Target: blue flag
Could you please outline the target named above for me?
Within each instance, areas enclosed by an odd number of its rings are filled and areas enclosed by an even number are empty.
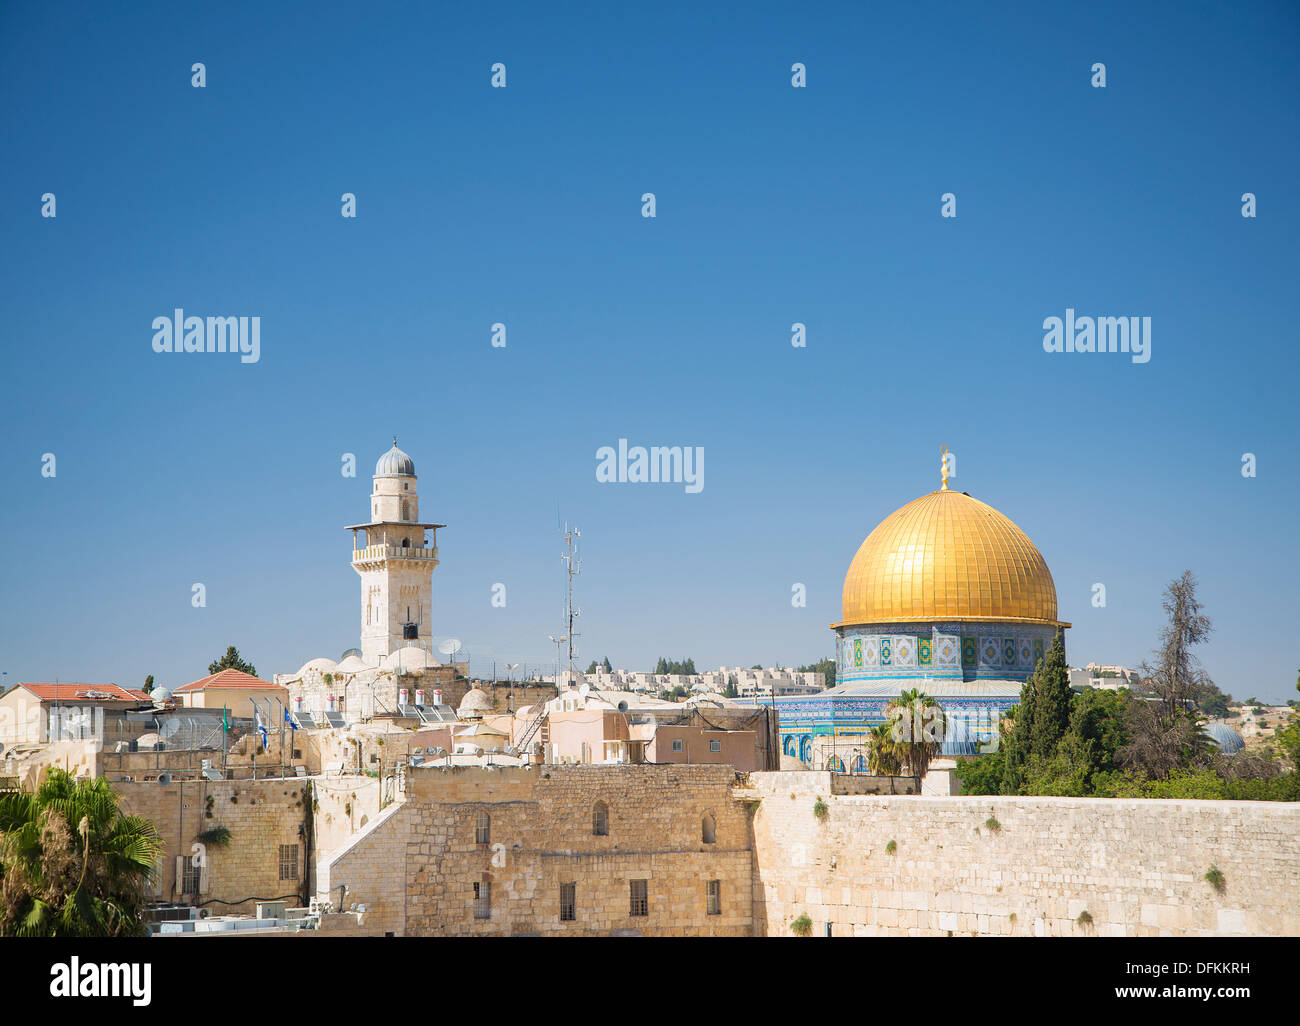
[[[290,714],[288,709],[284,709],[284,721],[290,725],[292,731],[296,730],[297,726]]]
[[[260,711],[255,708],[255,720],[257,729],[261,732],[263,747],[267,748],[269,747],[266,727],[263,723]]]

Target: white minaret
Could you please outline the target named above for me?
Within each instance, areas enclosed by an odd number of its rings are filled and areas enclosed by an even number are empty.
[[[352,566],[361,577],[361,659],[374,666],[385,656],[404,646],[415,646],[431,653],[431,575],[438,562],[436,531],[443,524],[419,523],[417,480],[412,459],[397,447],[395,437],[393,447],[378,460],[375,470],[369,523],[349,526],[353,533]],[[433,531],[433,538],[426,543],[425,531]],[[365,531],[364,538],[358,539],[358,532]]]

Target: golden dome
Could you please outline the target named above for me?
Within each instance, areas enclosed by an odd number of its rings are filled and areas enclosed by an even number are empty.
[[[901,507],[879,524],[863,542],[849,568],[843,588],[841,627],[848,624],[946,620],[985,620],[1057,624],[1057,594],[1047,563],[1026,534],[1011,520],[988,505],[965,494],[948,490],[944,489],[923,496]]]

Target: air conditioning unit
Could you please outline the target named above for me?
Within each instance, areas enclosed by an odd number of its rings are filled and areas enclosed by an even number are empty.
[[[259,902],[256,905],[256,919],[282,919],[286,917],[287,902],[283,900]]]

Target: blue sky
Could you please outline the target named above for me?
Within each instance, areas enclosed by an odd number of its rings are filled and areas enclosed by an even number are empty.
[[[1140,662],[1155,645],[1163,586],[1190,568],[1217,631],[1201,654],[1216,682],[1237,696],[1296,697],[1296,295],[1300,15],[1294,5],[1130,5],[787,5],[502,5],[478,11],[443,5],[0,6],[0,240],[2,561],[0,669],[15,679],[186,683],[233,642],[268,676],[358,644],[360,595],[344,525],[366,519],[370,467],[395,434],[417,463],[423,517],[442,522],[433,631],[461,638],[476,660],[551,661],[563,600],[558,519],[583,529],[581,656],[647,669],[660,654],[707,664],[805,663],[830,654],[844,573],[862,538],[890,511],[938,485],[938,446],[958,455],[957,486],[1007,513],[1036,541],[1055,576],[1071,662]],[[261,317],[261,360],[153,353],[151,321],[173,311]],[[618,441],[705,447],[705,489],[595,482],[595,451]],[[1042,320],[1065,312],[1153,318],[1152,359],[1042,352]],[[807,348],[790,346],[792,322],[808,324]],[[338,473],[343,452],[358,455],[358,478]],[[807,89],[790,87],[793,62],[807,64]],[[957,218],[940,218],[942,193],[957,195]],[[358,218],[340,217],[342,193],[356,194]],[[1258,217],[1241,217],[1242,193],[1257,194]],[[1107,88],[1089,86],[1095,61],[1107,64]],[[206,63],[207,88],[191,88],[193,62]],[[489,86],[495,61],[507,65],[507,88]],[[43,193],[57,195],[57,218],[40,217]],[[640,217],[645,191],[656,193],[657,218]],[[508,325],[507,347],[489,345],[496,321]],[[807,608],[791,607],[793,583],[807,585]],[[45,452],[57,455],[57,478],[40,476]],[[1258,477],[1242,478],[1244,452],[1258,457]],[[192,583],[206,585],[207,607],[191,607]],[[490,605],[496,582],[507,585],[507,608]],[[1106,608],[1090,605],[1095,582],[1107,586]]]

